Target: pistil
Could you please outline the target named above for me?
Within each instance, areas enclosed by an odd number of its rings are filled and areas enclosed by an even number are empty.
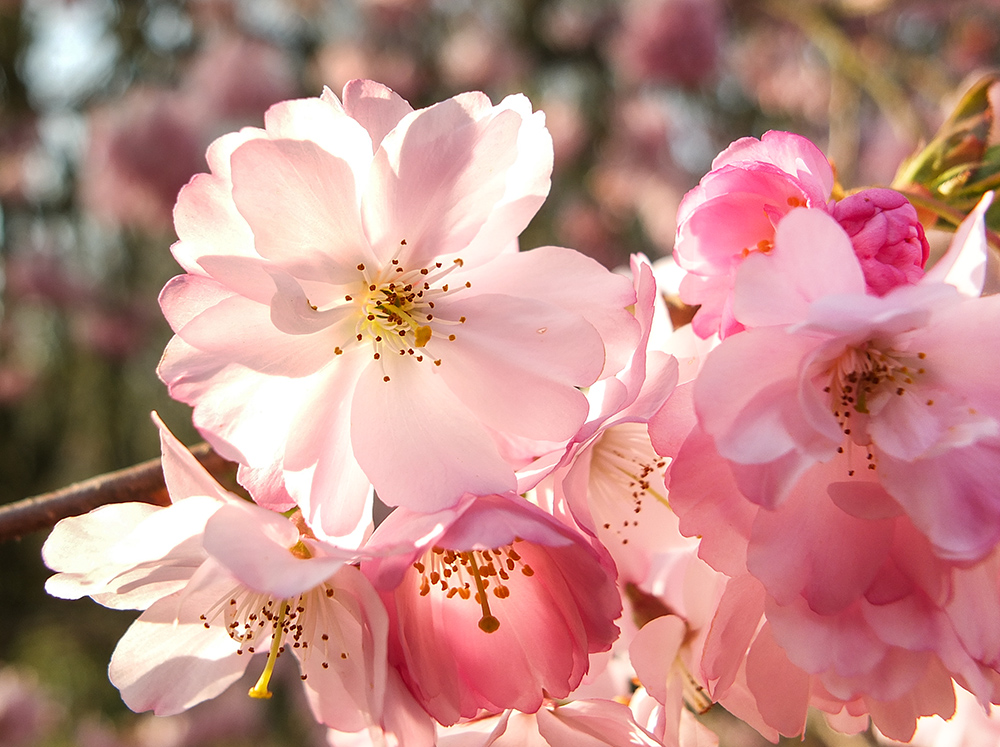
[[[248,692],[250,697],[258,699],[270,699],[273,695],[268,689],[268,685],[273,672],[274,666],[281,650],[284,633],[284,623],[286,614],[291,607],[283,600],[280,605],[279,617],[275,623],[272,637],[272,641],[265,667],[258,681]]]

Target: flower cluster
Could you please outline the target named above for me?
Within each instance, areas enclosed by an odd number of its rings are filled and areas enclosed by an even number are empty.
[[[235,462],[252,503],[220,487],[159,422],[170,505],[118,504],[58,523],[43,550],[53,595],[143,611],[114,652],[109,675],[130,708],[171,715],[222,692],[254,665],[263,669],[250,697],[270,698],[272,672],[293,657],[315,719],[329,728],[329,745],[535,744],[694,745],[715,739],[695,716],[716,701],[770,738],[802,733],[808,706],[820,708],[836,730],[859,731],[871,720],[890,738],[909,739],[919,716],[954,711],[954,680],[985,703],[1000,700],[1000,503],[992,477],[1000,471],[1000,347],[992,340],[1000,305],[981,295],[986,253],[983,204],[964,224],[947,255],[925,273],[929,249],[915,210],[901,193],[875,188],[837,199],[832,169],[822,153],[802,137],[775,132],[731,145],[681,206],[675,255],[682,299],[701,306],[692,326],[672,329],[651,264],[634,256],[628,278],[564,247],[519,250],[518,237],[549,192],[553,145],[542,117],[522,95],[498,103],[471,92],[416,111],[393,91],[370,81],[351,81],[342,94],[276,104],[263,126],[223,136],[208,149],[210,172],[193,177],[177,198],[173,254],[185,271],[164,287],[160,305],[174,332],[158,369],[172,396],[193,406],[194,424],[218,452]],[[374,497],[393,510],[375,527]]]

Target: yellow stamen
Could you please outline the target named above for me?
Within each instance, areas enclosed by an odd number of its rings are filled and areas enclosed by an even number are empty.
[[[425,346],[432,336],[432,330],[430,326],[417,326],[415,336],[415,347],[420,348]]]

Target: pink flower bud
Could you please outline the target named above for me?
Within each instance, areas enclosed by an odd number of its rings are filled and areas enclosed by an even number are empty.
[[[869,292],[881,296],[897,286],[916,283],[924,274],[923,267],[928,258],[929,246],[915,209],[902,194],[890,189],[875,188],[864,190],[849,196],[837,203],[833,212],[835,218],[848,234],[863,270]]]

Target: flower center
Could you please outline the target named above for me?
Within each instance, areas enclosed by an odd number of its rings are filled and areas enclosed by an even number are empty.
[[[511,590],[507,583],[513,573],[518,572],[527,577],[534,576],[534,571],[514,548],[514,544],[522,540],[515,539],[514,543],[490,550],[456,551],[435,546],[412,565],[420,575],[420,596],[427,596],[433,591],[444,594],[448,600],[456,596],[463,600],[474,599],[480,606],[482,614],[478,624],[480,629],[487,633],[494,633],[500,626],[500,620],[492,614],[489,597],[490,592],[496,600],[503,600],[510,596]]]
[[[768,254],[773,250],[774,246],[773,241],[766,239],[761,239],[757,244],[752,247],[743,247],[740,252],[740,257],[745,258],[751,254],[756,253]]]
[[[603,528],[621,537],[622,544],[628,545],[627,529],[638,526],[644,501],[650,498],[669,509],[667,497],[656,488],[656,480],[666,466],[667,460],[657,455],[651,444],[645,423],[624,423],[608,428],[594,444],[590,476],[591,509],[595,520],[602,523]],[[623,520],[621,504],[622,499],[631,501],[633,511]]]
[[[405,269],[397,258],[374,272],[363,263],[356,266],[361,275],[361,293],[345,296],[345,301],[356,305],[359,313],[356,334],[357,343],[369,341],[373,348],[373,358],[378,361],[387,355],[410,356],[419,362],[429,357],[435,365],[441,365],[441,359],[425,355],[426,347],[433,339],[455,341],[456,335],[449,329],[466,321],[464,316],[456,320],[437,317],[434,304],[444,296],[471,287],[471,281],[457,285],[444,282],[447,276],[464,265],[462,258],[456,258],[446,266],[441,262],[415,269]],[[340,354],[344,351],[338,347],[335,352]],[[389,381],[388,374],[383,380]]]
[[[239,644],[237,655],[247,653],[252,655],[268,646],[268,659],[258,682],[247,692],[251,698],[268,699],[273,695],[267,688],[276,663],[289,645],[303,661],[312,651],[323,658],[321,665],[324,670],[330,667],[328,659],[332,647],[328,634],[322,632],[318,646],[309,647],[318,627],[317,616],[323,617],[324,604],[335,597],[334,587],[326,582],[294,597],[278,599],[269,594],[256,592],[244,586],[238,586],[199,618],[207,630],[214,624],[224,624],[226,633]],[[288,550],[294,556],[305,560],[313,556],[308,547],[301,539]],[[348,659],[347,651],[340,651],[340,658]],[[300,677],[304,681],[308,677],[303,673]]]
[[[823,391],[831,395],[831,408],[845,435],[852,435],[851,420],[852,413],[871,415],[881,410],[892,396],[902,396],[912,389],[926,372],[922,362],[927,358],[925,353],[902,353],[892,350],[882,351],[875,342],[870,341],[858,347],[845,350],[832,364],[826,372],[830,382]],[[926,400],[926,406],[933,406],[933,400]]]

